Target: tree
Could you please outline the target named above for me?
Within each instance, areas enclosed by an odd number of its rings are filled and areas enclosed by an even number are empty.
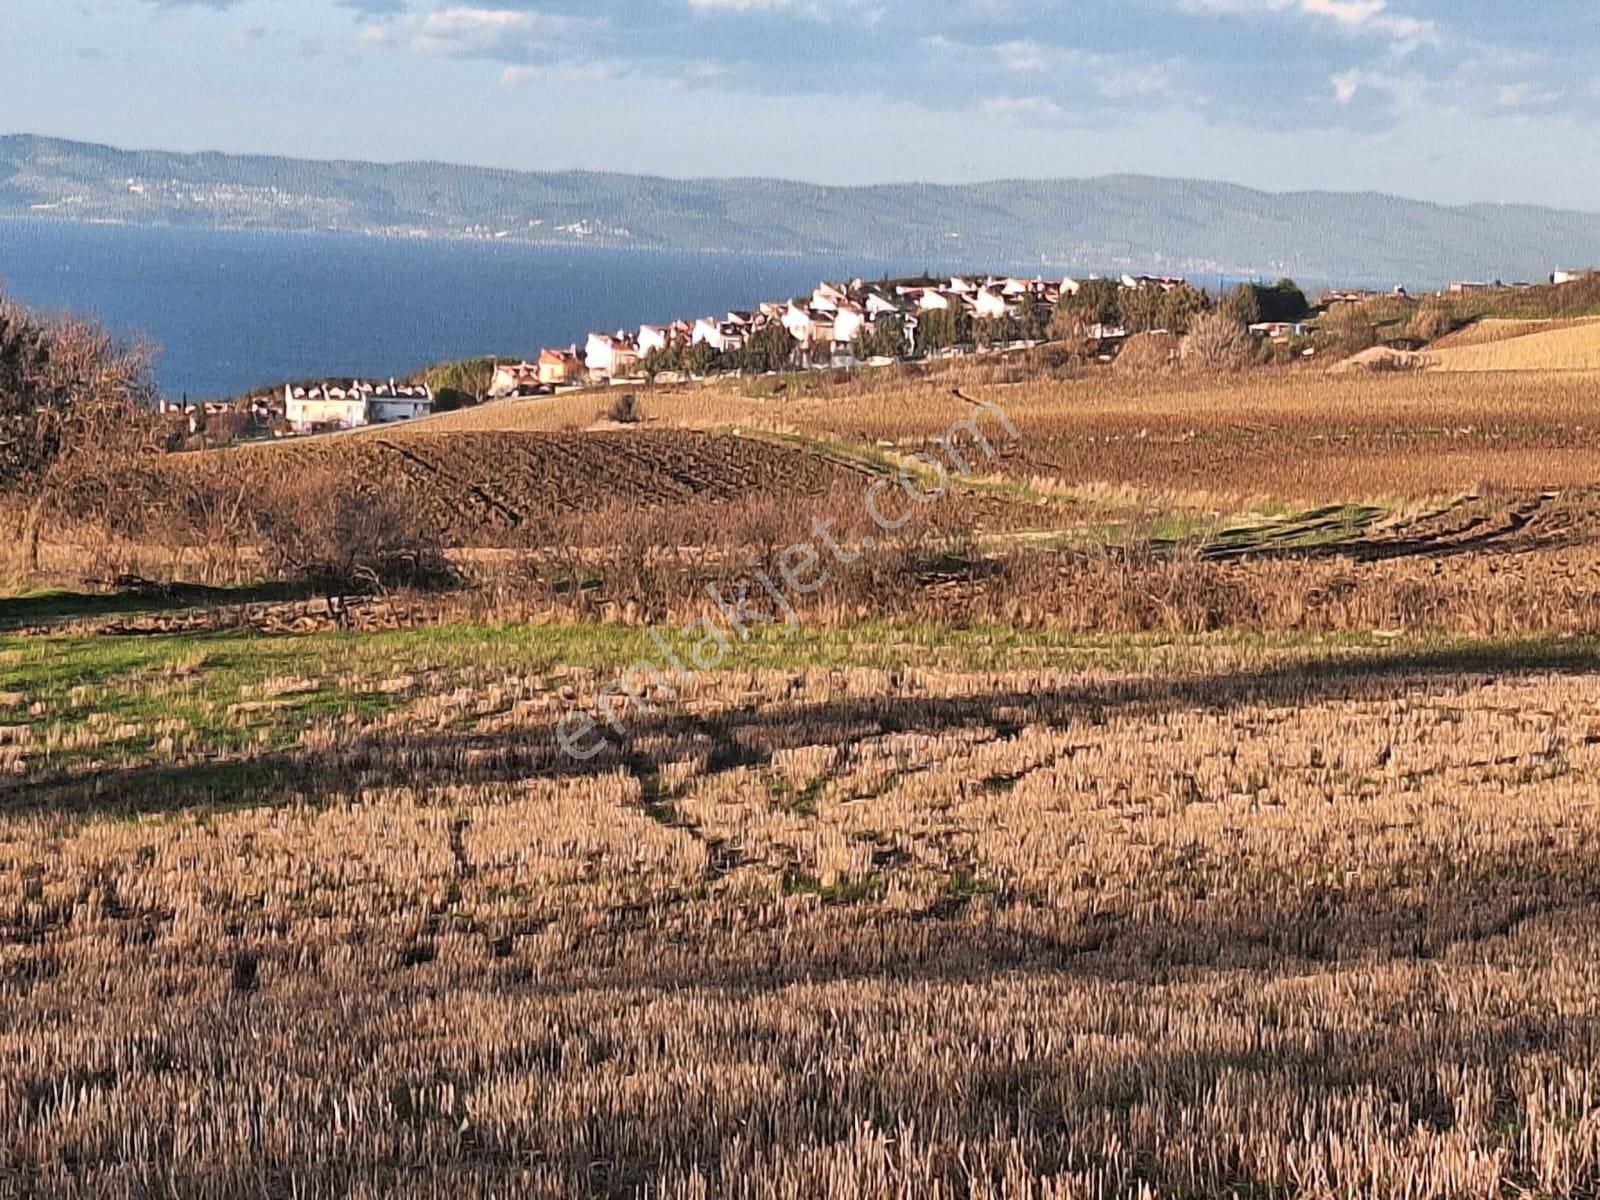
[[[744,369],[755,372],[782,371],[792,366],[797,350],[797,343],[786,327],[779,322],[771,321],[758,330],[749,338],[743,351],[739,352],[736,359]]]
[[[1291,278],[1281,278],[1270,288],[1257,290],[1258,306],[1264,321],[1279,322],[1299,322],[1309,315],[1310,307],[1304,292]]]
[[[1122,287],[1118,281],[1102,279],[1092,279],[1082,283],[1075,294],[1063,296],[1062,305],[1082,315],[1088,325],[1116,325],[1121,318]]]
[[[853,353],[857,359],[862,360],[879,357],[899,359],[907,354],[907,345],[903,320],[899,315],[883,315],[858,333],[852,345]]]
[[[975,319],[972,323],[973,335],[979,345],[984,347],[1005,346],[1019,338],[1018,323],[1015,317],[1007,315],[1000,317],[987,317]]]
[[[1056,311],[1051,327],[1052,338],[1060,344],[1068,356],[1079,361],[1086,361],[1092,356],[1098,343],[1091,331],[1091,325],[1084,313],[1062,304]]]
[[[947,308],[929,310],[922,315],[919,330],[920,349],[925,351],[943,349],[969,343],[972,338],[972,318],[959,300],[951,299]]]
[[[31,565],[36,567],[41,523],[53,510],[65,513],[93,503],[104,513],[138,457],[164,448],[164,433],[153,407],[157,395],[145,349],[122,345],[97,326],[73,317],[42,318],[0,297],[0,493],[26,498],[24,533]]]
[[[472,404],[481,403],[487,398],[495,373],[495,363],[491,358],[480,357],[438,364],[424,372],[421,380],[436,394],[451,393],[469,398]]]
[[[1209,297],[1203,292],[1185,284],[1163,293],[1161,300],[1157,327],[1176,334],[1187,334],[1196,319],[1211,309]]]
[[[721,356],[712,346],[704,342],[694,342],[682,348],[680,369],[694,375],[707,375],[718,367]]]
[[[1019,336],[1024,340],[1032,342],[1041,341],[1048,337],[1052,316],[1052,311],[1050,306],[1031,293],[1027,293],[1020,298],[1017,308],[1016,319]]]
[[[1121,289],[1118,300],[1118,322],[1130,332],[1148,332],[1162,327],[1162,312],[1167,293],[1156,287]]]

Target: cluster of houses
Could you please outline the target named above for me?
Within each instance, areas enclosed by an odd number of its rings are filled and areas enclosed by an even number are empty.
[[[802,363],[823,366],[854,366],[853,349],[859,336],[887,318],[897,324],[910,354],[926,352],[917,332],[930,312],[958,308],[976,320],[1015,317],[1028,301],[1053,308],[1064,294],[1076,294],[1080,281],[988,277],[981,280],[954,276],[947,281],[873,285],[858,279],[846,284],[820,283],[809,297],[760,304],[754,309],[661,324],[642,324],[637,331],[593,332],[582,347],[544,351],[537,362],[499,363],[490,395],[501,397],[551,390],[565,385],[633,379],[645,358],[673,347],[704,346],[720,356],[743,350],[757,334],[774,325],[782,327],[797,346]],[[1123,287],[1177,287],[1183,280],[1130,275],[1122,280]]]

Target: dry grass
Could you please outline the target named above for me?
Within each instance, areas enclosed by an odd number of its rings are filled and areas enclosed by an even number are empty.
[[[1246,647],[1158,654],[1146,667],[733,671],[699,676],[669,711],[634,720],[626,742],[578,769],[552,745],[551,721],[606,674],[502,664],[488,639],[444,655],[428,642],[284,653],[236,689],[217,687],[227,643],[175,657],[113,643],[73,680],[43,686],[44,643],[4,649],[35,692],[14,702],[5,744],[15,772],[0,819],[0,1188],[43,1194],[785,1197],[1243,1195],[1358,1197],[1582,1196],[1600,1180],[1598,908],[1600,743],[1591,643],[1323,659]],[[341,718],[314,721],[276,750],[222,746],[223,728],[280,717],[336,682],[351,697]],[[125,708],[149,692],[216,708],[210,733],[191,706],[166,751],[132,749],[175,717]]]
[[[1431,348],[1426,357],[1432,369],[1451,372],[1517,372],[1600,371],[1600,322],[1586,321],[1541,323],[1497,322],[1479,337],[1452,342],[1449,346]]]

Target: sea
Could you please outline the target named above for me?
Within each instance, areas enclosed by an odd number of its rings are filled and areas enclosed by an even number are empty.
[[[556,247],[489,241],[380,238],[336,233],[266,233],[0,219],[0,292],[39,310],[92,316],[124,340],[144,340],[156,353],[156,380],[168,398],[226,399],[294,379],[403,376],[431,363],[472,356],[533,357],[544,347],[581,343],[589,333],[721,313],[809,292],[821,279],[878,278],[949,269],[949,265],[795,257]]]

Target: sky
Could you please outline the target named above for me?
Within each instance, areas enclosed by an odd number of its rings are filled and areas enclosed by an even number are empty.
[[[145,149],[212,150],[387,161],[425,159],[532,170],[581,168],[679,176],[772,176],[824,183],[943,182],[1134,173],[1223,180],[1271,190],[1375,190],[1448,203],[1522,202],[1600,211],[1599,0],[320,0],[0,0],[0,132],[46,134]]]

